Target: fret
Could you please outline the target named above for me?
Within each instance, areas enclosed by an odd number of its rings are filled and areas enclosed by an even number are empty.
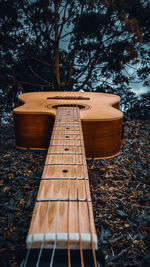
[[[77,155],[80,154],[85,156],[85,154],[84,147],[78,146],[79,147],[75,146],[62,146],[56,145],[58,146],[50,146],[48,149],[48,153],[47,153],[48,155],[55,154],[63,153],[64,154],[73,154]]]
[[[77,201],[80,202],[78,201],[83,202],[91,202],[91,200],[86,198],[81,199],[83,198],[73,198],[75,199],[70,198],[66,198],[62,197],[64,198],[51,198],[37,199],[36,202],[48,202],[59,201],[57,202],[62,201],[75,202]]]
[[[70,129],[75,128],[79,130],[80,128],[80,127],[79,123],[71,123],[73,124],[69,123],[57,123],[57,128],[61,127],[60,128],[62,127],[67,128],[72,128]]]
[[[62,123],[64,127],[65,125],[64,124],[66,124],[67,125],[68,123],[71,127],[71,125],[74,126],[79,126],[79,120],[76,119],[71,121],[70,119],[66,120],[62,119],[58,119],[57,121],[56,119],[56,124],[58,125],[62,125]]]
[[[69,115],[68,117],[66,114],[66,113],[62,114],[60,116],[58,115],[56,119],[56,123],[58,121],[63,121],[64,122],[68,121],[72,123],[73,122],[79,122],[80,120],[78,116],[72,117],[74,116]]]
[[[56,130],[61,132],[64,131],[69,130],[69,129],[74,132],[81,130],[80,127],[70,126],[71,125],[66,126],[58,125],[60,126],[57,125],[55,126],[54,127],[54,132]]]
[[[66,140],[67,137],[67,140],[82,140],[84,139],[80,137],[82,136],[78,134],[70,134],[66,133],[64,134],[53,134],[51,138],[51,142],[53,140],[62,140],[60,139]]]
[[[68,180],[88,180],[88,176],[87,178],[83,177],[79,178],[73,177],[69,178],[61,177],[43,177],[45,178],[41,178],[41,180],[63,180],[63,181],[67,179]]]
[[[73,155],[67,154],[68,155],[60,154],[55,154],[57,155],[50,154],[50,155],[48,154],[46,158],[45,165],[51,165],[53,164],[58,165],[62,164],[60,165],[86,165],[86,160],[84,155],[80,155],[72,154]]]
[[[89,186],[89,184],[87,180],[64,180],[63,183],[59,180],[41,180],[39,189],[37,197],[37,200],[40,201],[46,199],[54,200],[55,199],[59,199],[63,200],[67,199],[72,200],[76,200],[82,201],[82,200],[86,201],[91,201]],[[86,196],[86,192],[87,190],[87,194]]]
[[[68,117],[66,113],[67,112],[63,113],[57,116],[56,121],[61,121],[59,120],[66,122],[64,121],[75,122],[79,122],[80,119],[79,116],[76,115],[76,116],[72,114],[67,114],[69,115]]]
[[[57,126],[67,126],[65,127],[69,126],[72,127],[70,126],[79,127],[80,123],[79,125],[79,121],[75,120],[75,121],[66,120],[68,121],[63,120],[60,120],[56,121]]]
[[[58,145],[56,146],[60,145],[65,146],[71,145],[69,146],[83,146],[84,148],[84,144],[83,140],[73,140],[75,139],[71,140],[65,140],[59,139],[55,140],[56,139],[52,140],[51,144],[49,145],[56,145],[54,146]]]
[[[43,173],[42,175],[42,179],[47,178],[54,179],[58,178],[79,179],[88,179],[87,167],[82,165],[51,165],[47,165],[45,166],[44,167]]]
[[[81,129],[75,131],[71,130],[73,129],[69,130],[65,129],[67,130],[53,130],[53,135],[57,134],[57,135],[61,133],[61,135],[74,135],[79,134],[77,135],[81,134]]]

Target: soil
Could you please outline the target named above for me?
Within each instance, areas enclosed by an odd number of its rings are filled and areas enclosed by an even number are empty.
[[[127,266],[138,267],[146,267],[150,266],[150,199],[149,144],[149,133],[150,127],[148,121],[134,120],[130,120],[125,123],[124,135],[120,155],[112,159],[102,160],[96,160],[92,159],[88,161],[88,168],[95,221],[99,242],[99,247],[101,252],[104,256],[106,267],[123,267]],[[45,151],[26,151],[16,149],[13,125],[13,121],[6,125],[1,125],[0,143],[1,147],[0,156],[0,233],[0,267],[14,266],[19,266],[18,261],[21,250],[23,256],[25,249],[25,241],[29,226],[35,201],[44,164],[46,153]]]

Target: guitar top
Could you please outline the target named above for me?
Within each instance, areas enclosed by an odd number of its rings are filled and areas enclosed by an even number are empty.
[[[120,150],[122,131],[122,125],[123,115],[119,108],[120,97],[116,95],[101,93],[68,92],[35,92],[31,93],[26,93],[18,96],[18,102],[19,106],[14,109],[14,120],[16,140],[16,147],[23,149],[48,149],[49,141],[52,131],[57,110],[58,107],[65,106],[79,107],[85,145],[86,154],[87,158],[95,157],[96,158],[107,158],[118,154]]]
[[[54,116],[56,115],[57,105],[66,105],[71,104],[69,105],[79,106],[81,112],[80,113],[81,120],[90,120],[94,121],[99,120],[113,120],[118,119],[123,117],[122,112],[113,107],[119,108],[120,97],[115,95],[103,93],[91,93],[75,92],[77,93],[71,92],[35,92],[31,93],[26,93],[19,96],[19,102],[25,104],[13,110],[17,114],[31,113],[50,114]]]

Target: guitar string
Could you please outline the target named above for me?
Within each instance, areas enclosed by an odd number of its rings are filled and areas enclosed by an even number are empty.
[[[84,184],[86,197],[87,203],[88,212],[89,222],[90,229],[91,235],[91,244],[93,256],[94,266],[97,267],[96,257],[94,245],[93,238],[94,235],[93,234],[92,225],[90,213],[90,203],[88,199],[88,194],[87,187],[86,185],[88,180],[88,184],[89,182],[89,178],[86,182],[86,178],[84,162],[83,157],[82,158],[83,169],[84,175]],[[83,139],[84,141],[83,137],[83,133],[82,129],[81,120],[80,121],[80,125],[82,133],[82,142],[84,142]],[[86,157],[85,152],[85,147],[81,148],[84,150],[84,158],[85,160],[85,155]],[[80,142],[81,146],[82,145],[81,143],[81,139]],[[86,168],[87,170],[87,166],[86,164]]]
[[[88,200],[88,194],[86,186],[86,182],[85,175],[84,176],[84,183],[85,187],[86,199]],[[84,164],[83,157],[82,158],[83,171],[85,172]],[[95,266],[97,266],[96,262],[95,258],[96,260],[95,255],[94,256],[94,262]],[[81,120],[80,121],[80,127],[81,129],[80,130],[80,132],[82,128],[81,127]],[[82,148],[82,146],[81,139],[80,140],[80,144]],[[90,211],[89,209],[89,220],[90,218]],[[90,208],[89,204],[90,205],[87,200],[88,205],[90,210]],[[92,238],[92,234],[91,233],[91,238],[92,242],[93,242]],[[75,111],[78,112],[80,115],[79,111],[80,110]],[[89,225],[92,227],[91,222]],[[93,254],[96,254],[95,253],[95,249],[93,253]],[[83,132],[82,134],[82,139],[83,137]],[[93,243],[92,245],[93,248]],[[91,230],[92,232],[92,229]]]
[[[80,225],[80,208],[79,193],[78,183],[79,179],[77,177],[78,177],[77,174],[78,173],[77,170],[77,146],[78,142],[76,140],[78,139],[75,139],[76,149],[75,158],[76,168],[76,178],[77,194],[77,201],[78,217],[78,224],[79,236],[79,240],[80,254],[81,262],[81,266],[84,267],[83,249],[82,244],[81,232]],[[77,117],[76,119],[78,123],[78,130],[79,128],[79,117],[77,113],[78,106],[77,105],[76,101],[74,101],[75,103],[74,118]],[[76,117],[75,115],[76,113]]]
[[[94,236],[94,232],[92,230],[92,223],[91,219],[92,219],[90,215],[90,203],[91,202],[87,201],[88,209],[89,218],[89,222],[91,234],[91,243],[93,256],[94,266],[97,267],[97,263],[95,251],[94,241],[93,240]],[[88,197],[87,187],[86,189],[86,193],[87,197]],[[85,172],[85,169],[84,170]],[[88,182],[89,184],[89,181]]]
[[[28,262],[29,257],[31,249],[32,249],[33,239],[36,226],[36,222],[38,218],[38,216],[41,206],[41,202],[39,202],[36,212],[35,218],[32,229],[31,240],[30,245],[27,252],[23,267],[26,267]],[[43,189],[43,186],[42,187]]]
[[[45,231],[44,234],[42,242],[40,249],[39,255],[38,258],[36,265],[36,267],[39,266],[40,259],[42,252],[44,244],[45,238]],[[39,202],[39,203],[36,214],[36,218],[35,218],[33,226],[32,231],[34,233],[36,223],[35,223],[38,217],[39,211],[41,206],[41,202]],[[32,238],[30,243],[30,247],[29,247],[25,262],[24,267],[26,267],[30,251],[32,247],[33,240],[33,236],[34,234],[32,234]],[[49,209],[49,205],[48,204],[47,212],[48,214]],[[41,191],[43,190],[44,184],[43,185]],[[46,217],[47,219],[47,216]]]
[[[68,213],[67,220],[67,237],[68,241],[67,244],[68,260],[68,266],[71,267],[71,259],[70,246],[69,231],[69,217],[70,219],[69,212],[70,196],[70,175],[69,177],[69,182],[67,179],[68,191],[68,211],[67,215]],[[71,136],[71,126],[72,128],[71,123],[72,115],[72,111],[68,106],[68,109],[70,113],[69,128],[69,136],[70,138]],[[71,151],[69,151],[69,164],[71,164]],[[70,150],[71,148],[71,141],[69,137],[69,148]],[[68,128],[67,126],[66,129]]]
[[[54,244],[51,258],[49,267],[52,267],[53,265],[54,257],[56,249],[57,241],[58,225],[59,219],[59,215],[60,199],[60,190],[63,180],[63,178],[62,178],[59,185],[60,186],[59,189],[59,196],[57,206],[57,211],[56,224],[56,228],[55,232],[56,230],[55,240]],[[60,125],[61,123],[61,128],[64,127],[64,124],[62,124],[63,120],[62,113],[61,114],[61,121]],[[64,141],[64,137],[63,139],[63,142],[62,149],[64,149],[64,145],[65,145]],[[61,156],[63,157],[62,159],[62,163],[64,159],[63,158],[64,158],[63,155]],[[61,130],[61,135],[63,135],[62,131]],[[59,107],[58,109],[60,110]],[[59,114],[60,116],[60,111]],[[64,165],[63,163],[62,166]],[[66,132],[66,129],[65,130]]]
[[[39,256],[38,254],[38,259],[36,265],[36,267],[38,267],[40,263],[40,260],[44,246],[45,240],[45,231],[44,229],[44,234],[42,242],[40,249]],[[55,136],[56,134],[56,139],[57,139],[57,135],[55,129],[57,125],[57,121],[59,120],[60,112],[59,113],[57,109],[56,123],[54,129],[53,136],[54,134],[54,139],[55,141]],[[50,206],[50,202],[49,200],[46,214],[46,220],[44,224],[45,226],[46,224],[47,219],[48,221],[48,217]],[[63,184],[59,183],[59,198],[58,203],[60,200],[60,198],[61,186]],[[59,208],[60,202],[57,208],[57,214],[58,212],[57,216],[58,218],[59,212]],[[56,230],[55,237],[55,244],[56,242],[57,236],[57,232]],[[53,262],[52,264],[53,258],[53,253],[52,255],[51,259],[52,258],[50,263],[52,266]],[[56,157],[56,163],[54,168],[56,168],[57,164],[57,156]],[[57,155],[58,149],[56,145],[56,155]],[[57,140],[57,145],[58,145],[58,141]],[[58,225],[58,220],[57,223],[56,225]],[[54,249],[53,252],[54,254]],[[44,228],[45,230],[45,227]]]
[[[53,205],[52,203],[50,204],[50,201],[48,201],[47,209],[46,214],[46,218],[44,224],[44,228],[43,226],[44,230],[43,239],[41,244],[39,253],[37,261],[36,266],[37,267],[39,266],[41,257],[45,242],[45,232],[46,224],[48,227],[48,217],[50,210],[50,206],[51,204]],[[51,145],[53,139],[53,142],[55,142],[55,138],[56,132],[55,130],[57,125],[57,122],[59,114],[57,110],[56,115],[56,124],[55,124],[53,129],[52,138],[50,142],[50,145],[49,148]],[[56,157],[56,165],[54,165],[54,169],[56,168],[57,164],[57,156]],[[57,145],[56,148],[56,156],[58,151]],[[52,180],[51,179],[51,184],[52,182],[53,181],[54,183],[54,180]],[[43,182],[43,186],[44,188],[44,184]],[[58,113],[58,116],[57,115]],[[51,155],[50,156],[51,158]]]
[[[74,157],[75,163],[75,167],[77,167],[76,157],[76,153],[77,145],[75,141],[76,139],[76,132],[72,130],[76,129],[75,125],[74,120],[78,118],[75,117],[77,117],[75,113],[76,107],[75,103],[74,102],[76,101],[72,101],[73,103],[74,104],[70,106],[74,106],[73,107],[71,111],[72,111],[71,115],[72,114],[71,118],[72,120],[70,122],[70,126],[72,123],[73,127],[72,125],[70,135],[73,131],[74,136],[73,134],[73,139],[71,134],[70,136],[70,144],[72,141],[72,144],[75,149],[75,159]],[[68,261],[69,267],[71,263],[70,260],[70,255],[68,255]],[[69,98],[72,98],[72,100],[77,99],[73,96]],[[77,199],[79,199],[78,195],[78,191],[77,192]],[[83,263],[83,259],[82,262],[82,266],[84,266]],[[82,255],[82,251],[81,249],[81,253]],[[77,186],[77,191],[78,189],[78,188]],[[77,180],[77,177],[76,178]],[[70,250],[69,251],[70,253]]]
[[[40,209],[41,203],[38,204],[40,205],[38,205],[36,213],[35,218],[32,229],[31,240],[29,248],[28,247],[27,252],[23,267],[26,267],[28,262],[29,256],[32,248],[33,238],[35,227],[36,224],[35,223],[38,218],[39,211]]]
[[[59,218],[59,214],[60,198],[60,192],[63,178],[61,178],[62,180],[60,181],[59,179],[59,192],[58,194],[59,196],[57,200],[58,201],[57,204],[57,209],[56,222],[55,235],[55,239],[54,243],[51,257],[49,267],[52,267],[53,266],[55,251],[56,251],[57,239],[58,228]],[[59,115],[59,123],[62,127],[62,112],[60,117],[60,115],[61,107],[60,109],[59,106],[57,111]],[[62,131],[59,133],[61,137],[62,134]],[[61,143],[61,138],[60,140],[60,145]],[[63,158],[62,161],[63,163]],[[61,117],[61,121],[60,119]],[[58,118],[57,119],[58,121]],[[64,140],[63,141],[64,143]],[[57,156],[56,157],[57,159]]]
[[[70,196],[70,174],[69,177],[66,181],[68,190],[68,204],[67,221],[67,248],[68,262],[68,266],[71,267],[71,260],[70,247],[69,230],[69,217],[70,219],[69,212]],[[68,131],[69,133],[69,142],[67,142],[67,147],[68,145],[70,150],[71,148],[71,139],[70,141],[71,134],[70,136],[71,132],[71,125],[72,111],[69,104],[68,102],[68,106],[66,103],[65,114],[70,114],[69,119],[66,117],[67,121],[67,125],[66,123],[65,128],[66,135],[65,134],[64,132],[64,136],[66,136],[67,135],[68,137]],[[71,156],[70,152],[71,153],[69,150],[69,155],[68,156],[68,152],[66,157],[68,161],[69,158],[69,160],[68,164],[70,165],[71,163]],[[68,129],[69,127],[69,131]],[[66,102],[67,104],[67,101]]]
[[[80,129],[80,141],[79,139],[81,150],[82,152],[80,153],[82,153],[84,152],[83,149],[84,151],[83,142],[83,135],[82,131],[81,118],[80,119],[80,123],[79,121]],[[84,165],[83,154],[82,155],[82,161],[83,175],[83,187],[86,186],[85,181],[86,183],[85,170],[84,166],[85,167]],[[85,187],[86,203],[88,200],[88,194],[86,194],[86,189]],[[78,108],[77,112],[80,116],[80,112]]]
[[[74,172],[75,170],[74,174],[76,174],[75,178],[74,176],[75,180],[73,180],[74,185],[76,188],[76,201],[74,204],[75,206],[75,203],[77,204],[76,206],[77,210],[77,214],[78,212],[78,199],[79,199],[78,195],[77,176],[77,171],[76,173],[77,165],[76,155],[77,153],[77,149],[76,136],[75,138],[76,131],[78,128],[77,126],[76,128],[75,118],[76,120],[75,111],[76,107],[75,100],[76,99],[74,95],[72,93],[72,103],[73,107],[72,112],[72,128],[73,138],[72,143],[74,151]],[[79,221],[78,224],[79,226]]]
[[[63,129],[62,127],[63,131],[61,131],[61,132],[63,136],[63,145],[62,150],[63,151],[65,151],[64,150],[65,140],[66,133],[67,131],[66,132],[66,127],[64,126],[66,126],[63,122],[63,125],[61,122]],[[67,122],[68,124],[67,116],[66,118],[66,113],[68,110],[69,109],[64,107],[63,110],[61,107],[62,113],[60,113],[64,115],[65,113],[65,122],[64,120],[65,124]],[[51,262],[51,266],[53,261],[55,249],[56,247],[56,241],[57,241],[55,238],[55,245],[53,249],[53,252]],[[69,263],[71,259],[70,258],[70,251],[68,248],[68,255],[69,259],[68,257]],[[58,208],[58,215],[59,213],[59,206]],[[62,159],[62,165],[63,163],[63,158]],[[62,152],[62,157],[63,155],[63,153],[64,152]],[[70,262],[69,265],[70,266],[71,266]],[[62,180],[61,183],[62,185]],[[57,223],[58,225],[58,220]],[[65,132],[64,130],[65,128]],[[60,203],[59,204],[60,206]],[[57,231],[56,232],[57,234]]]
[[[32,247],[33,241],[33,237],[35,230],[36,222],[38,218],[39,210],[40,212],[41,202],[39,202],[36,213],[36,216],[33,224],[32,231],[30,246],[29,246],[25,260],[24,265],[24,267],[28,266],[27,265],[28,260],[30,252]],[[43,242],[42,241],[42,245],[41,245],[39,254],[38,259],[36,265],[37,267],[39,264],[41,255],[43,246]],[[42,193],[43,189],[44,183],[41,190]],[[44,234],[45,236],[45,233]],[[44,237],[43,238],[44,240]]]
[[[69,267],[71,266],[70,250],[69,249],[69,231],[68,233],[69,225],[69,186],[68,182],[69,182],[67,178],[66,183],[68,191],[67,195],[68,199],[67,216],[67,249],[68,259],[68,263]],[[64,108],[65,120],[65,125],[62,127],[64,127],[63,129],[64,139],[65,141],[65,137],[68,136],[68,131],[65,130],[68,130],[68,125],[70,122],[70,118],[69,121],[67,115],[69,114],[70,110],[68,105],[66,104]],[[65,146],[69,145],[68,144],[66,140]],[[66,155],[64,153],[64,155],[66,158],[67,159]],[[65,150],[65,147],[64,148]]]

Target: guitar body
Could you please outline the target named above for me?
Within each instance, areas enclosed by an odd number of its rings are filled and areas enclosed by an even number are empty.
[[[118,154],[120,150],[122,131],[122,125],[123,115],[119,108],[120,97],[115,95],[102,93],[64,92],[34,92],[20,95],[18,98],[18,107],[14,109],[14,120],[16,140],[16,147],[24,149],[47,149],[53,128],[57,109],[60,106],[78,106],[80,109],[80,114],[83,132],[86,156],[88,158],[94,157],[97,158],[108,158]]]
[[[122,123],[123,115],[119,110],[119,96],[101,93],[65,92],[35,92],[20,95],[18,99],[19,103],[18,107],[14,109],[14,117],[16,140],[16,145],[18,148],[31,149],[47,149],[47,154],[38,192],[30,225],[26,241],[27,253],[23,266],[48,266],[52,267],[59,266],[75,267],[79,266],[93,267],[104,266],[101,256],[99,260],[97,256],[98,248],[98,240],[94,223],[94,219],[93,215],[86,158],[106,158],[114,156],[118,154],[120,150],[122,131]],[[35,259],[30,258],[33,252]]]

